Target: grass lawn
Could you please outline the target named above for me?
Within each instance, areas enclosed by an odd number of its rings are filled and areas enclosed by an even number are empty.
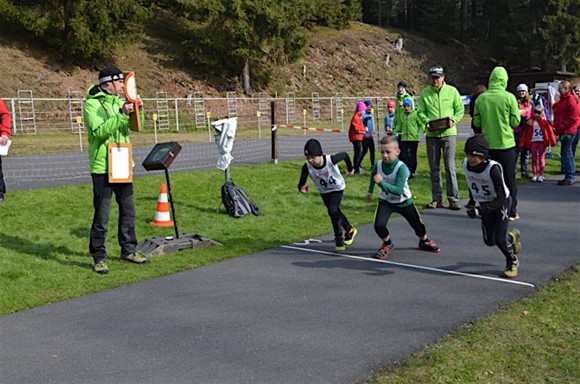
[[[285,162],[242,167],[233,166],[231,172],[236,182],[259,204],[264,216],[233,219],[223,213],[217,215],[223,174],[220,170],[173,173],[171,180],[180,233],[198,233],[219,242],[224,246],[193,250],[185,250],[176,254],[154,257],[150,266],[135,266],[120,261],[116,235],[116,205],[112,208],[108,242],[110,274],[102,276],[91,271],[92,260],[88,252],[88,238],[92,215],[92,188],[89,184],[27,191],[9,191],[5,205],[0,210],[0,316],[209,264],[312,237],[327,234],[333,231],[318,192],[302,195],[297,192],[297,184],[303,160]],[[497,314],[465,326],[454,335],[410,359],[400,366],[372,379],[375,383],[460,382],[567,383],[574,382],[580,371],[579,319],[580,277],[577,270],[561,281],[518,303],[511,305]],[[137,234],[140,240],[153,236],[173,235],[173,229],[155,227],[148,223],[154,217],[160,184],[165,181],[162,173],[136,179]],[[368,177],[357,176],[349,179],[342,207],[354,225],[372,223],[376,202],[367,202]],[[421,206],[431,200],[424,146],[420,148],[418,177],[410,182],[417,206]],[[559,162],[548,160],[547,173],[557,173]],[[464,199],[466,187],[462,171],[458,166],[458,178]]]

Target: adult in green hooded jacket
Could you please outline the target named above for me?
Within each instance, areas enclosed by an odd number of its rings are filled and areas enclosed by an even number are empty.
[[[90,86],[86,96],[86,100],[83,110],[84,118],[88,133],[90,170],[93,184],[93,200],[94,214],[90,234],[89,250],[94,262],[93,267],[94,271],[100,274],[106,274],[109,270],[106,263],[107,255],[105,244],[108,231],[109,212],[113,193],[119,208],[118,233],[118,242],[121,248],[121,259],[139,264],[145,264],[150,261],[144,256],[136,252],[137,240],[135,230],[135,208],[132,182],[110,183],[108,173],[108,143],[129,143],[129,114],[134,111],[134,104],[120,100],[119,95],[123,95],[124,86],[122,73],[117,67],[105,67],[99,73],[99,84]],[[143,122],[143,112],[140,117]]]
[[[514,219],[520,217],[517,213],[517,185],[516,181],[517,149],[514,134],[514,128],[520,124],[520,112],[515,95],[505,90],[509,79],[506,69],[502,67],[497,67],[492,70],[489,78],[488,89],[477,98],[474,109],[473,123],[475,127],[481,128],[482,133],[489,143],[489,157],[501,164],[505,182],[510,192],[511,204],[510,218]]]
[[[445,74],[442,68],[437,66],[430,68],[429,73],[431,80],[431,85],[423,89],[420,96],[418,106],[418,118],[421,125],[426,128],[426,140],[427,154],[429,163],[432,192],[432,202],[427,204],[426,208],[443,208],[442,187],[440,165],[442,154],[446,176],[446,190],[449,203],[449,209],[460,210],[459,199],[459,193],[456,173],[455,158],[457,129],[456,125],[463,117],[465,110],[459,93],[455,87],[445,83]],[[430,121],[443,118],[449,118],[447,125],[441,129],[430,130]]]

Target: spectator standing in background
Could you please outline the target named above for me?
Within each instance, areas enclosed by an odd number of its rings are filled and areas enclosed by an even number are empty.
[[[7,108],[2,99],[0,99],[0,145],[3,146],[7,145],[11,132],[11,119],[10,114]],[[2,168],[2,159],[0,156],[0,206],[4,204],[6,189]]]
[[[580,117],[578,111],[578,104],[574,94],[571,89],[571,85],[569,81],[562,81],[559,86],[558,91],[560,95],[560,99],[553,105],[554,115],[554,120],[553,124],[556,134],[560,136],[561,148],[561,158],[562,168],[564,175],[564,179],[558,181],[558,185],[571,185],[575,183],[576,177],[575,160],[573,156],[573,142],[580,123]]]
[[[578,144],[580,140],[580,127],[579,127],[575,136],[572,143],[572,147],[573,157],[574,161],[576,161],[576,151]],[[579,116],[580,114],[580,83],[578,83],[574,88],[574,95],[577,103],[578,111]],[[580,166],[576,165],[575,164],[576,174],[579,174],[580,170]]]
[[[420,96],[418,106],[418,118],[421,125],[426,128],[426,140],[427,154],[429,163],[432,193],[432,202],[427,204],[426,208],[444,208],[443,202],[440,164],[442,154],[446,177],[446,187],[450,210],[461,210],[459,203],[459,193],[456,172],[455,158],[457,130],[456,125],[463,117],[465,109],[459,93],[455,87],[445,83],[445,74],[443,68],[438,66],[430,68],[429,73],[431,80],[431,85],[423,89]],[[435,120],[448,119],[444,125],[435,124]]]
[[[517,192],[516,173],[517,161],[516,144],[514,136],[514,128],[520,124],[520,113],[516,98],[513,94],[506,91],[509,77],[505,68],[498,66],[492,70],[489,79],[488,90],[480,95],[475,103],[473,123],[477,127],[482,129],[482,133],[489,143],[489,158],[499,163],[502,168],[504,180],[511,196],[511,202],[509,215],[512,220],[519,218],[517,211]]]
[[[375,163],[375,148],[373,135],[374,133],[374,125],[373,108],[371,100],[368,100],[364,102],[366,106],[366,110],[361,117],[363,124],[367,131],[363,134],[362,149],[360,163],[362,163],[366,154],[369,153],[370,158],[370,162],[371,168]]]
[[[518,149],[515,155],[520,157],[520,173],[522,178],[529,178],[528,162],[529,152],[527,148],[519,145],[524,130],[527,128],[527,122],[532,116],[532,109],[533,105],[529,93],[528,86],[525,84],[519,84],[516,89],[516,94],[520,115],[520,124],[514,128],[515,139]],[[516,164],[517,162],[517,156],[516,158]]]
[[[474,134],[481,134],[481,128],[479,128],[474,126],[473,121],[474,109],[476,100],[479,95],[487,90],[487,87],[484,85],[478,85],[475,89],[474,93],[471,95],[469,107],[469,113],[472,119],[471,122],[471,128]]]
[[[404,112],[403,101],[408,98],[413,98],[413,95],[407,90],[408,84],[404,81],[400,81],[397,85],[397,91],[395,97],[396,106],[395,113],[395,118],[394,125],[399,122],[400,119]]]
[[[366,105],[362,102],[358,102],[356,106],[355,111],[351,119],[349,130],[349,141],[353,144],[354,158],[353,162],[354,164],[354,173],[360,174],[364,174],[361,169],[360,163],[361,159],[362,149],[362,144],[363,136],[367,129],[363,125],[361,117],[366,109]]]

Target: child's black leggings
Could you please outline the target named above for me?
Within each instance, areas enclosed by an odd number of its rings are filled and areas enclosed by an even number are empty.
[[[333,227],[335,238],[342,237],[341,226],[347,232],[351,230],[351,225],[346,217],[341,210],[340,206],[343,194],[343,191],[337,191],[328,193],[321,194],[321,196],[325,205]]]
[[[509,198],[506,205],[498,210],[494,211],[490,214],[481,215],[482,225],[483,239],[486,245],[491,246],[497,246],[508,260],[513,260],[514,256],[511,236],[508,235],[509,218],[509,214],[511,202]]]
[[[387,224],[392,213],[396,212],[403,216],[414,230],[416,235],[419,237],[426,235],[426,228],[415,205],[411,204],[405,207],[396,207],[389,203],[379,199],[379,201],[375,215],[374,227],[375,231],[380,238],[384,240],[389,236],[389,232],[387,228]]]

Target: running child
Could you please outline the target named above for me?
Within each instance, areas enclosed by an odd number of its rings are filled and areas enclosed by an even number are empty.
[[[304,152],[307,161],[302,168],[301,174],[298,186],[299,193],[305,193],[309,191],[309,185],[307,182],[308,175],[312,179],[319,191],[326,207],[332,224],[335,238],[335,249],[337,252],[346,250],[345,245],[351,245],[357,233],[357,229],[349,223],[348,219],[341,210],[340,206],[343,194],[346,184],[344,179],[337,164],[341,161],[345,162],[347,166],[347,171],[346,176],[349,177],[354,174],[354,168],[349,155],[345,152],[341,152],[334,155],[324,155],[320,143],[315,139],[309,139],[304,148]],[[346,230],[343,237],[342,229]]]
[[[545,159],[545,155],[546,149],[550,146],[556,146],[556,141],[552,126],[546,119],[541,105],[536,105],[532,116],[528,119],[521,135],[519,146],[528,150],[531,154],[531,164],[533,175],[531,181],[543,183],[544,179]]]
[[[414,204],[408,183],[409,171],[403,162],[398,159],[400,151],[397,140],[394,136],[386,136],[380,140],[381,160],[373,167],[367,197],[371,201],[375,184],[380,188],[377,209],[375,215],[374,230],[384,243],[376,253],[374,257],[383,260],[387,259],[393,251],[394,246],[387,228],[388,220],[393,212],[398,213],[405,218],[414,230],[419,239],[419,249],[437,254],[442,251],[433,240],[428,239],[425,226],[417,209]]]
[[[508,232],[509,218],[509,213],[511,205],[510,193],[503,178],[503,171],[501,166],[498,162],[488,159],[489,144],[483,135],[477,135],[469,138],[465,144],[465,152],[467,156],[463,163],[466,178],[470,193],[470,200],[467,206],[467,213],[470,218],[481,217],[483,235],[483,239],[486,245],[498,247],[504,255],[506,260],[506,267],[502,275],[507,278],[515,278],[518,273],[519,261],[517,255],[521,251],[520,233],[519,229],[513,229]]]

